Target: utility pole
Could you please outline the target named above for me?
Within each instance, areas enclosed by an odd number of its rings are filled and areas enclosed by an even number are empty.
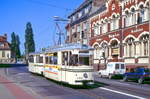
[[[64,34],[58,22],[66,22],[67,21],[68,23],[69,20],[61,18],[58,16],[54,16],[54,20],[55,22],[56,28],[58,31],[58,33],[56,33],[58,36],[58,43],[56,44],[61,45],[62,43],[62,36],[64,36]]]
[[[64,35],[64,34],[61,29],[58,23],[59,22],[54,23],[56,24],[56,28],[57,28],[59,32],[56,34],[59,36],[58,41],[58,45],[61,45],[62,41],[61,43],[62,39],[62,37],[60,37]]]

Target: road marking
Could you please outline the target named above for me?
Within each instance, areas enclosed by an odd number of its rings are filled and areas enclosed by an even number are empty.
[[[139,99],[148,99],[146,98],[145,98],[138,96],[126,93],[114,90],[102,87],[99,88],[105,90],[110,91],[116,93],[117,93],[128,96],[133,97]]]

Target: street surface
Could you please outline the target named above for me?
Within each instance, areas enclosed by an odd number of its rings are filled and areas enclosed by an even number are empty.
[[[27,67],[23,66],[22,67],[6,68],[0,68],[0,94],[1,98],[0,99],[71,99],[69,98],[74,99],[150,99],[150,85],[148,84],[144,84],[140,85],[134,82],[124,82],[120,80],[111,80],[103,78],[99,78],[98,75],[95,74],[95,80],[107,84],[104,86],[92,89],[74,89],[67,87],[62,86],[50,81],[45,78],[44,77],[29,73]]]

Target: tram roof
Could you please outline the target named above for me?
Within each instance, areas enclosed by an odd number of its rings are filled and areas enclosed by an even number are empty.
[[[30,55],[39,55],[45,52],[40,51],[42,52],[34,52],[28,54]]]
[[[71,43],[69,44],[65,44],[56,46],[50,47],[46,49],[46,52],[53,52],[62,51],[75,50],[92,50],[94,49],[90,46],[83,44],[75,43]]]

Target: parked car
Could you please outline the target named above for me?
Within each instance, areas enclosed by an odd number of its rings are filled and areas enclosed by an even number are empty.
[[[124,74],[123,81],[128,81],[129,79],[132,80],[133,80],[133,79],[138,81],[139,84],[140,82],[140,84],[144,82],[145,81],[143,80],[150,79],[150,70],[149,69],[141,68],[137,68],[135,69],[131,72],[128,72]]]
[[[108,77],[110,79],[113,77],[111,76],[117,75],[121,75],[125,73],[126,71],[125,63],[123,62],[110,62],[106,65],[106,69],[102,70],[98,70],[100,71],[98,72],[100,77]]]

